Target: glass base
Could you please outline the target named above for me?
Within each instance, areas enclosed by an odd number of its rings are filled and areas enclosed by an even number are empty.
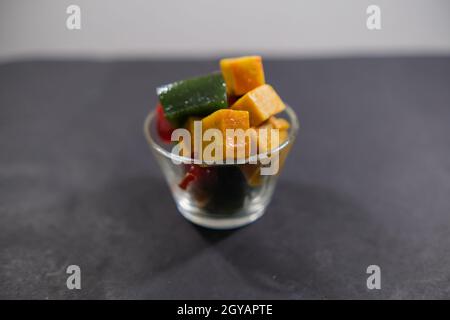
[[[212,229],[220,229],[222,230],[238,228],[249,224],[255,221],[263,215],[265,211],[265,206],[259,206],[255,208],[250,212],[245,212],[245,214],[239,214],[239,213],[227,216],[223,215],[217,215],[219,216],[201,214],[197,208],[184,205],[183,202],[177,204],[178,209],[183,216],[188,220],[193,223],[200,226]]]

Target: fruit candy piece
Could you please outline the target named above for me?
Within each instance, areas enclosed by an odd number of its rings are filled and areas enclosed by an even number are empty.
[[[196,179],[196,176],[193,174],[189,172],[187,172],[179,184],[179,187],[184,190],[186,190],[189,185]]]
[[[257,137],[258,153],[264,153],[268,151],[272,150],[276,148],[283,143],[288,139],[288,133],[287,129],[289,128],[289,123],[285,119],[272,117],[259,126],[255,128],[257,133]],[[260,134],[259,130],[266,129],[266,142],[260,140]],[[272,142],[272,135],[271,131],[278,128],[278,141],[276,140],[276,136],[274,136],[275,140]]]
[[[213,128],[219,129],[225,135],[227,129],[241,129],[245,130],[249,128],[249,113],[246,111],[242,111],[227,109],[223,109],[215,112],[206,117],[202,121],[202,127],[204,132],[208,129]]]
[[[287,120],[282,118],[278,118],[274,116],[273,116],[269,118],[268,121],[272,126],[274,128],[282,130],[286,130],[289,129],[290,125],[288,121]]]
[[[157,94],[164,110],[165,117],[174,124],[178,125],[188,117],[194,115],[203,116],[220,109],[227,108],[227,99],[225,81],[220,73],[215,73],[208,75],[194,78],[175,82],[161,87],[157,88]]]
[[[282,111],[285,109],[285,105],[281,99],[275,91],[270,85],[262,85],[246,94],[233,104],[231,109],[236,110],[241,110],[248,111],[250,115],[250,124],[253,128],[253,126],[257,126],[268,119],[273,115]]]
[[[226,149],[227,147],[234,150],[234,155],[238,147],[244,148],[246,156],[248,151],[247,144],[248,142],[245,138],[243,142],[245,145],[240,144],[239,140],[235,141],[234,137],[226,137],[226,129],[241,129],[245,131],[249,128],[249,113],[246,111],[242,111],[227,109],[223,109],[217,111],[206,117],[202,121],[202,128],[203,132],[209,129],[217,129],[221,131],[223,138],[223,156],[226,157]],[[207,145],[213,142],[204,142],[203,146]]]
[[[255,187],[261,185],[265,176],[261,175],[261,164],[243,164],[239,166],[241,171],[245,177],[249,186]],[[275,175],[279,175],[281,171],[284,166],[285,161],[290,150],[292,145],[290,144],[279,151],[278,159],[274,159],[271,161],[278,161],[278,171]]]
[[[240,96],[261,85],[265,84],[265,80],[262,60],[260,56],[244,56],[244,57],[221,59],[220,64],[221,70],[227,86],[227,91],[229,95]]]
[[[207,167],[202,167],[198,165],[192,164],[186,164],[185,167],[185,175],[181,182],[179,183],[179,187],[186,190],[189,185],[195,182],[196,188],[206,188],[212,184],[216,181],[215,177],[214,172],[211,168]]]
[[[174,130],[174,128],[166,118],[165,118],[162,106],[158,104],[156,109],[157,115],[157,131],[159,136],[164,142],[169,143],[171,142],[171,135]]]
[[[258,152],[261,154],[274,149],[285,142],[288,138],[288,133],[289,123],[286,119],[272,117],[255,129],[259,135],[257,136]],[[250,186],[257,186],[261,185],[263,180],[263,176],[261,175],[260,164],[244,164],[239,166],[247,181]],[[291,145],[288,145],[279,151],[279,156],[278,160],[273,161],[279,161],[279,172],[282,168],[285,160],[288,153],[290,149]],[[276,141],[272,144],[270,131],[274,129],[279,129],[279,138],[278,142]],[[259,131],[261,129],[267,129],[267,140],[265,144],[260,140]]]

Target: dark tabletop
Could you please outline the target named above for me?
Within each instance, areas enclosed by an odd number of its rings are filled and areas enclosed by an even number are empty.
[[[450,58],[397,58],[393,59],[355,59],[266,61],[266,79],[297,112],[301,126],[300,135],[290,155],[267,213],[255,224],[233,231],[210,231],[190,224],[178,213],[162,175],[143,137],[142,127],[145,116],[155,103],[155,86],[218,69],[216,61],[57,62],[53,61],[21,62],[0,65],[0,298],[293,298],[450,298]],[[366,286],[366,267],[373,264],[381,267],[381,290],[368,290]],[[66,267],[80,265],[82,290],[68,290],[66,286]]]

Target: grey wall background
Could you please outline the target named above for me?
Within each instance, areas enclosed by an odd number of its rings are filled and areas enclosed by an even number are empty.
[[[236,0],[216,1],[212,0],[166,1],[132,0],[123,1],[115,0],[0,0],[0,60],[46,57],[89,57],[100,58],[143,57],[212,56],[236,53],[258,53],[268,56],[338,56],[347,55],[450,54],[450,0],[327,0],[285,0],[277,1],[255,0]],[[366,27],[366,7],[371,4],[380,5],[382,12],[382,31],[369,31]],[[67,17],[66,9],[71,3],[81,6],[82,20],[82,30],[67,31],[65,23]]]

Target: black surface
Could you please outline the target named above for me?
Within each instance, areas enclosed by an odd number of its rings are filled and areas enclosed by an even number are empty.
[[[167,187],[142,134],[143,119],[155,103],[155,86],[217,69],[217,62],[129,62],[107,63],[71,62],[22,62],[0,65],[0,298],[383,298],[450,298],[450,58],[407,58],[402,59],[352,59],[266,62],[266,77],[297,112],[301,125],[300,136],[289,157],[272,202],[265,216],[250,226],[231,232],[208,231],[191,225],[178,214]],[[366,267],[371,264],[380,265],[382,272],[382,289],[371,291],[366,288]],[[65,268],[71,264],[81,265],[82,290],[67,290]]]

